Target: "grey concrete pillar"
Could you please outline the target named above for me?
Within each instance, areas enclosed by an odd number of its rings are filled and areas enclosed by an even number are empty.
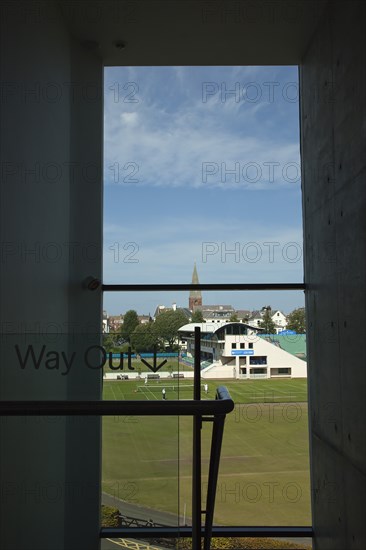
[[[366,444],[365,428],[366,420],[365,396],[366,376],[366,296],[365,291],[366,269],[366,177],[365,162],[366,142],[365,75],[366,59],[365,24],[366,20],[365,5],[361,2],[330,2],[327,11],[312,40],[301,66],[301,122],[305,259],[305,281],[311,287],[307,293],[309,370],[310,412],[313,524],[315,529],[315,548],[333,550],[366,548],[366,523],[364,519],[366,491],[366,473],[365,466]]]

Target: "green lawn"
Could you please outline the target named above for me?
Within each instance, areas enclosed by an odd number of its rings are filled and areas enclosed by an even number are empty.
[[[178,362],[178,358],[167,358],[167,363],[164,364],[163,369],[165,372],[170,370],[183,372],[188,371],[193,371],[192,367],[186,365],[180,361]],[[131,359],[131,365],[136,373],[139,371],[143,372],[152,372],[141,360],[137,359]],[[104,372],[115,372],[125,374],[129,374],[127,358],[125,356],[123,359],[123,369],[119,371],[110,368],[109,361],[108,359],[104,368]],[[115,367],[121,366],[121,361],[118,359],[112,359],[112,366]],[[152,365],[154,359],[150,358],[146,358],[145,360]],[[164,361],[164,358],[157,358],[157,365]]]
[[[222,452],[215,513],[215,521],[222,524],[259,525],[310,525],[310,504],[306,380],[257,380],[253,381],[209,381],[209,395],[202,394],[202,398],[214,398],[215,387],[224,383],[228,388],[236,404],[234,411],[227,417]],[[103,421],[103,490],[135,504],[176,513],[183,513],[185,504],[187,517],[191,515],[191,487],[192,419],[187,417],[106,417]],[[161,389],[165,386],[168,399],[192,399],[192,387],[182,388],[193,383],[185,380],[180,382],[181,389],[179,393],[170,387],[178,381],[169,380],[156,382],[149,381],[147,389],[141,381],[104,381],[104,399],[161,399]],[[204,422],[202,434],[203,478],[203,494],[205,494],[210,440],[211,424]],[[143,387],[136,392],[138,385]]]

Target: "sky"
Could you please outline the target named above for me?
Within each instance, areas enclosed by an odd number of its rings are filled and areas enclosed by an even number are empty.
[[[104,283],[190,283],[195,261],[201,283],[303,282],[301,187],[300,171],[298,73],[297,67],[121,67],[105,69],[104,96]],[[203,292],[203,303],[229,304],[238,309],[258,309],[266,304],[287,312],[304,305],[303,292]],[[110,315],[120,314],[132,308],[143,314],[153,313],[158,304],[188,306],[188,293],[104,293],[104,307]]]

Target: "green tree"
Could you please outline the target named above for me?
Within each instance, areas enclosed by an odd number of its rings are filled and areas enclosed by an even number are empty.
[[[259,326],[263,329],[265,334],[275,334],[276,332],[276,328],[271,316],[272,312],[270,308],[263,308],[264,312],[262,319]]]
[[[110,352],[119,351],[119,346],[117,341],[121,339],[121,335],[118,333],[106,333],[102,335],[102,341],[103,347],[105,351]]]
[[[154,351],[155,345],[158,350],[160,346],[159,343],[159,338],[156,332],[155,328],[154,323],[150,322],[149,323],[141,324],[136,327],[132,333],[130,339],[132,348],[138,353],[146,352],[150,352]]]
[[[173,349],[178,336],[178,329],[187,323],[187,318],[183,312],[179,310],[169,310],[158,315],[154,324],[155,326],[157,336],[163,340],[161,341],[168,342],[169,349]]]
[[[194,311],[191,318],[191,322],[194,323],[202,323],[205,321],[203,317],[202,311],[201,310],[198,310]]]
[[[287,330],[294,330],[298,334],[306,334],[306,323],[305,308],[301,307],[294,310],[288,315],[287,320]]]
[[[234,311],[234,313],[232,313],[230,318],[230,322],[239,322],[239,320],[237,315]]]
[[[121,327],[121,334],[123,338],[130,342],[131,335],[135,329],[139,324],[139,321],[137,313],[135,310],[128,310],[125,315],[123,323]]]

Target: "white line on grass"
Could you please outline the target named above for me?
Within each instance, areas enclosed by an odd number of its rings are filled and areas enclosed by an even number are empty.
[[[146,393],[145,394],[145,389],[141,389],[142,392],[144,397],[146,398],[144,399],[150,400],[150,399]]]
[[[144,388],[144,391],[146,391],[150,393],[154,398],[156,401],[157,399],[157,398],[153,391],[149,388]],[[148,394],[145,394],[148,400],[150,400],[150,398],[146,395]]]
[[[114,400],[118,401],[117,400],[113,387],[113,386],[111,386],[111,390],[113,395]]]
[[[240,477],[251,476],[270,475],[272,476],[277,474],[279,475],[298,474],[302,474],[304,473],[309,474],[309,469],[303,470],[293,470],[277,471],[279,470],[267,471],[257,470],[249,472],[223,473],[222,474],[220,470],[219,479],[223,477]],[[144,477],[139,477],[139,481],[155,481],[175,479],[178,476],[174,475],[169,476],[164,476]],[[191,474],[186,475],[180,475],[178,479],[191,479]]]

